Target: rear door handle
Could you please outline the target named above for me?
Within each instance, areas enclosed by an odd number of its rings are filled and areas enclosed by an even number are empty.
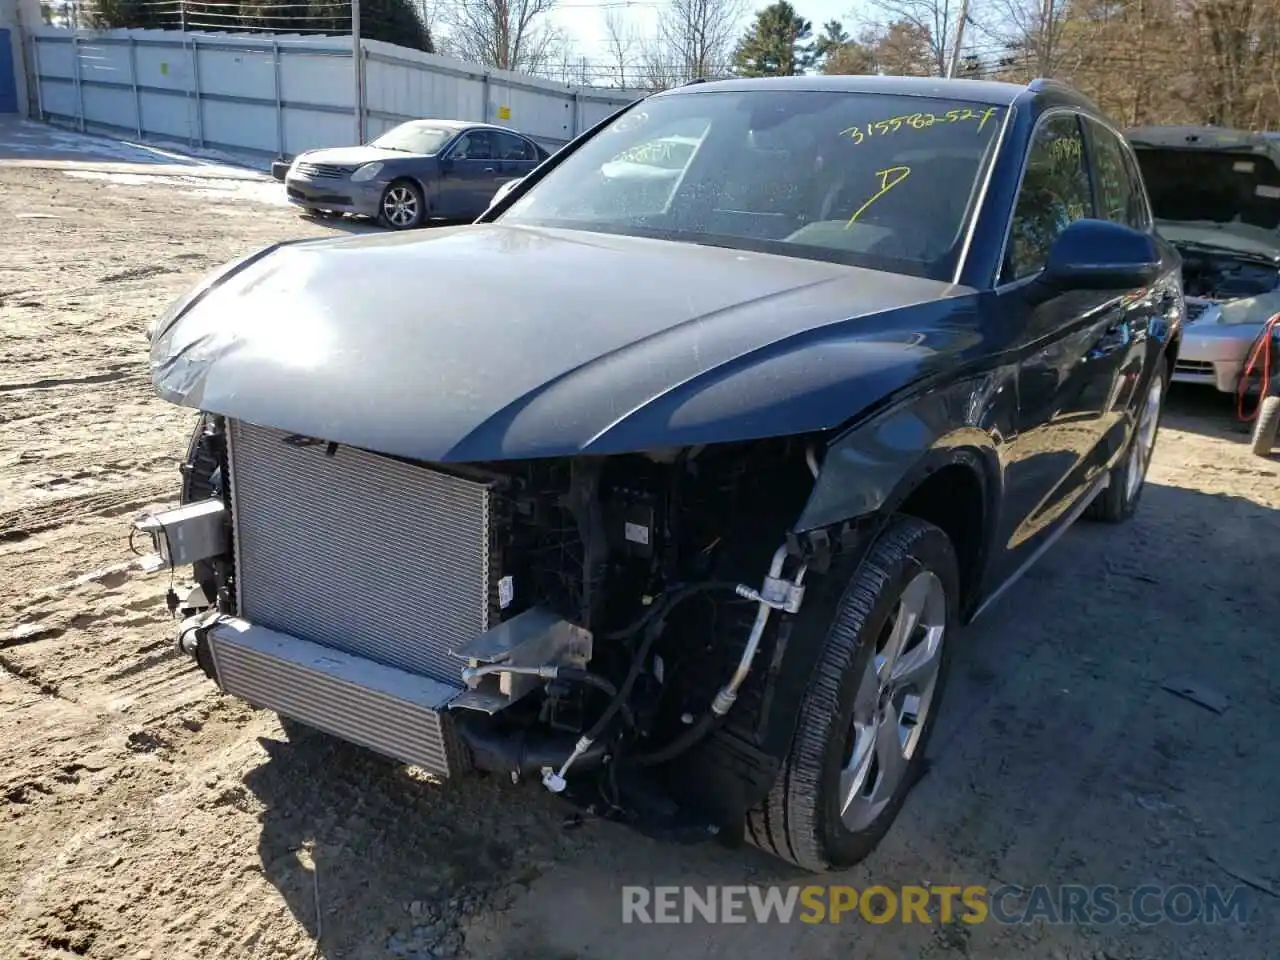
[[[493,173],[495,172],[495,168],[491,167],[483,168],[483,172],[488,173]]]

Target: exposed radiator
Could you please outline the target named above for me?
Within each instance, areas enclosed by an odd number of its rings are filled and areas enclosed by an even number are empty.
[[[278,633],[236,618],[218,623],[209,633],[209,644],[219,681],[224,689],[256,706],[269,708],[337,736],[444,777],[459,772],[462,756],[452,737],[450,719],[440,711],[458,690],[452,686]]]
[[[235,420],[229,424],[229,460],[236,557],[238,614],[246,621],[457,686],[463,662],[448,652],[496,623],[496,579],[491,568],[491,485],[354,449],[313,441]]]

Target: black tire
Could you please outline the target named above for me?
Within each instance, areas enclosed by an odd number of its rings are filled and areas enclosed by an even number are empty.
[[[1135,457],[1135,451],[1139,450],[1144,433],[1141,427],[1145,402],[1139,411],[1139,428],[1135,429],[1121,459],[1110,471],[1108,484],[1089,505],[1084,514],[1086,518],[1107,523],[1121,523],[1127,521],[1137,510],[1145,485],[1146,476],[1158,437],[1159,426],[1170,377],[1167,363],[1161,362],[1143,394],[1144,401],[1150,398],[1151,392],[1158,384],[1160,391],[1159,403],[1155,411],[1149,448]],[[1131,482],[1134,470],[1140,471],[1135,487]]]
[[[381,225],[394,230],[406,230],[420,227],[426,218],[426,208],[422,191],[416,183],[406,179],[401,179],[393,182],[386,188],[380,201],[378,221]],[[409,208],[412,204],[412,211],[407,214],[407,219],[400,219]]]
[[[952,631],[958,624],[959,573],[955,551],[945,532],[924,521],[906,516],[893,519],[854,572],[836,566],[811,588],[796,629],[824,631],[826,637],[800,706],[796,732],[781,771],[766,800],[747,815],[745,836],[754,845],[806,870],[818,872],[851,866],[870,854],[891,826],[923,768],[924,756],[942,699],[949,663]],[[869,821],[853,830],[841,818],[841,776],[853,753],[855,706],[866,678],[875,676],[871,660],[887,636],[905,589],[925,572],[932,574],[942,589],[941,616],[943,620],[937,670],[925,716],[911,736],[915,738],[910,757],[902,761],[902,774],[884,803],[865,808]],[[878,770],[874,764],[867,767],[867,778]]]
[[[1251,440],[1252,453],[1261,457],[1269,457],[1275,444],[1277,433],[1280,428],[1280,396],[1270,395],[1262,400],[1258,409]]]

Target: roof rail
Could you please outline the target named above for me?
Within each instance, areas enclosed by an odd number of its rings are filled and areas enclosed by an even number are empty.
[[[691,79],[679,85],[682,86],[692,85],[701,83],[710,82],[711,78],[699,76]]]

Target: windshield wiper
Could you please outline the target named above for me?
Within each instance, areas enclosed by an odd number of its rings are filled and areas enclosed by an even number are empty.
[[[1171,240],[1175,247],[1182,249],[1220,255],[1227,255],[1268,265],[1276,265],[1276,257],[1255,251],[1243,250],[1228,244],[1215,244],[1192,240]]]

